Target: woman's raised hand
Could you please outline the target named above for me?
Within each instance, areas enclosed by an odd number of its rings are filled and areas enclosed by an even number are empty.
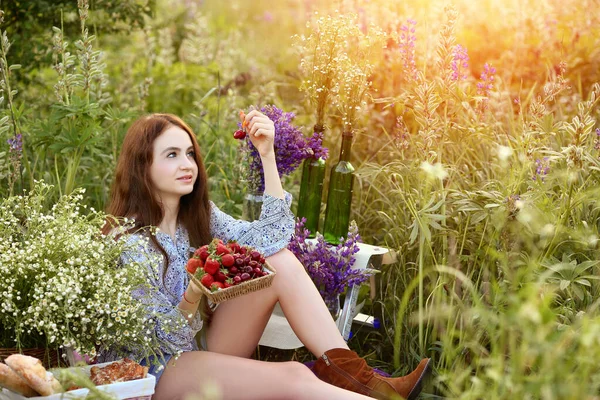
[[[246,127],[246,131],[251,141],[258,151],[261,157],[262,158],[269,157],[274,155],[274,133],[275,135],[274,122],[268,117],[255,109],[246,114],[240,113],[242,125]]]

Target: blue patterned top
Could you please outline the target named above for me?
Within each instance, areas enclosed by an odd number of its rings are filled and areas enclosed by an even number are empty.
[[[164,275],[165,266],[161,256],[159,265],[148,264],[148,253],[161,254],[151,242],[145,252],[142,244],[121,254],[122,263],[128,263],[134,261],[144,262],[148,266],[148,281],[157,290],[150,296],[142,288],[133,292],[133,296],[148,301],[148,309],[165,317],[161,321],[170,320],[183,327],[178,330],[171,329],[159,320],[156,324],[155,331],[160,343],[160,351],[165,355],[166,361],[173,355],[188,351],[197,350],[195,336],[204,324],[198,311],[189,324],[177,307],[181,301],[188,282],[185,266],[194,249],[190,247],[188,233],[182,225],[178,223],[174,243],[170,235],[160,231],[156,232],[156,239],[168,254],[169,268]],[[258,220],[250,222],[236,219],[223,212],[211,201],[211,212],[210,229],[211,235],[224,241],[235,240],[242,245],[252,246],[266,256],[274,254],[288,245],[295,228],[295,218],[290,209],[292,196],[286,191],[284,200],[268,195],[264,195],[261,214]],[[115,360],[118,356],[115,351],[104,350],[98,357],[103,362]],[[142,234],[131,234],[129,240],[133,243],[139,243]],[[139,362],[141,357],[131,353],[131,358]]]

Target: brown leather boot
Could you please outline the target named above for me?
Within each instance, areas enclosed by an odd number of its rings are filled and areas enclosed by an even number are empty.
[[[415,400],[421,390],[422,382],[429,371],[429,365],[430,359],[423,359],[415,370],[403,377],[389,378],[382,376],[369,367],[364,359],[358,356],[356,352],[341,348],[335,348],[324,353],[316,362],[313,368],[314,373],[322,380],[333,385],[378,399],[387,400],[391,398],[398,398],[398,394],[408,400]]]

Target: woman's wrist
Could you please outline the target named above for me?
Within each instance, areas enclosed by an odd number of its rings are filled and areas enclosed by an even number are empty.
[[[185,302],[192,305],[197,305],[201,298],[202,294],[203,293],[192,290],[188,287],[184,292],[183,294],[183,298],[184,302]]]
[[[275,162],[276,160],[274,150],[273,150],[268,153],[264,155],[260,154],[261,161],[266,162]]]

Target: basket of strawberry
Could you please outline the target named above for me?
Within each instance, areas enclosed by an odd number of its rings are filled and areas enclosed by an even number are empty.
[[[197,249],[187,263],[186,268],[190,277],[202,290],[204,294],[214,303],[219,303],[252,292],[270,287],[276,271],[270,266],[261,253],[249,246],[242,246],[234,241],[225,243],[215,237],[212,242]]]

